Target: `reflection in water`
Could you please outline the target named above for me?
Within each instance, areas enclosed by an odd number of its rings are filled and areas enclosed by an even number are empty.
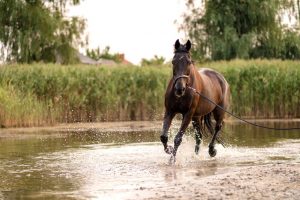
[[[246,166],[259,165],[276,162],[285,162],[300,163],[299,153],[300,141],[300,132],[277,132],[259,129],[242,124],[228,124],[223,134],[230,147],[224,148],[217,144],[218,154],[216,158],[210,158],[207,151],[207,144],[202,144],[199,156],[194,155],[194,137],[185,137],[182,145],[179,150],[176,166],[168,166],[168,155],[164,154],[162,146],[159,141],[159,132],[132,132],[104,133],[93,131],[82,133],[56,134],[55,137],[45,134],[39,134],[29,137],[20,137],[0,138],[0,198],[15,199],[26,197],[38,199],[91,199],[95,198],[106,199],[137,199],[140,191],[158,188],[166,188],[192,180],[196,180],[216,174],[222,174],[233,168]],[[282,126],[282,124],[268,124],[272,126]],[[292,125],[299,127],[300,123]]]
[[[230,144],[241,146],[253,146],[258,147],[267,146],[275,142],[279,141],[283,139],[300,139],[300,130],[288,131],[279,131],[264,129],[252,126],[248,124],[242,123],[244,124],[239,124],[235,125],[233,124],[225,126],[225,133],[224,133],[226,141]],[[255,122],[255,123],[269,127],[281,128],[300,127],[300,122],[292,122],[286,123],[288,122],[281,123],[278,121],[274,121],[272,122]]]

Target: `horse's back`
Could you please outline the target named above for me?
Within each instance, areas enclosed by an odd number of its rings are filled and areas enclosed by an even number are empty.
[[[203,84],[207,91],[205,91],[210,93],[216,89],[214,88],[220,88],[221,96],[220,100],[223,101],[218,103],[226,104],[225,106],[226,108],[228,103],[229,105],[229,94],[230,96],[229,86],[228,82],[226,80],[223,75],[216,71],[212,69],[206,68],[202,68],[198,71],[204,82]]]

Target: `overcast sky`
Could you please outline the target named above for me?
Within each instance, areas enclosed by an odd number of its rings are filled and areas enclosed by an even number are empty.
[[[106,46],[110,46],[113,53],[124,53],[126,58],[133,63],[138,64],[142,58],[151,58],[155,55],[162,56],[167,59],[171,59],[173,52],[173,45],[176,39],[184,39],[184,34],[178,31],[178,25],[174,24],[174,20],[179,20],[185,8],[185,0],[85,0],[78,6],[76,6],[69,9],[70,14],[81,16],[87,20],[87,29],[89,36],[89,47],[94,48],[100,46],[101,50]]]

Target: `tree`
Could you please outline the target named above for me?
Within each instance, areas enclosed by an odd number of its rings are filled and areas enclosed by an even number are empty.
[[[144,66],[160,66],[164,64],[165,60],[165,58],[161,56],[154,55],[154,58],[148,59],[143,58],[141,61],[141,65]]]
[[[220,0],[216,1],[212,0],[206,0],[202,5],[196,5],[195,0],[188,0],[187,5],[188,11],[184,14],[181,28],[186,32],[188,37],[193,41],[194,46],[192,54],[200,60],[207,58],[214,60],[238,58],[255,58],[259,57],[270,58],[286,58],[287,52],[290,57],[299,58],[299,44],[292,46],[293,50],[289,50],[289,45],[284,43],[289,42],[291,37],[300,37],[298,32],[286,27],[282,23],[282,16],[287,13],[295,19],[299,19],[299,0],[296,2],[292,0],[283,1],[279,0]]]
[[[99,47],[95,49],[86,49],[86,55],[91,58],[95,60],[99,60],[101,57],[100,47]]]
[[[95,60],[104,59],[112,60],[116,62],[117,63],[121,63],[122,61],[122,59],[121,54],[117,53],[113,54],[114,53],[110,53],[110,47],[108,46],[106,46],[104,50],[101,52],[99,47],[95,49],[87,49],[86,51],[86,55]]]
[[[55,62],[59,58],[62,63],[70,63],[75,62],[77,58],[75,48],[86,43],[82,39],[85,27],[85,22],[83,19],[76,17],[67,18],[65,15],[67,6],[79,4],[81,0],[0,0],[0,32],[1,54],[2,60],[25,63],[28,63],[36,61]]]

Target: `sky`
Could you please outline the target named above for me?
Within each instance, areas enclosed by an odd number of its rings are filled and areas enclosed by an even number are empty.
[[[178,30],[178,24],[175,24],[175,20],[180,20],[185,8],[185,0],[84,0],[80,5],[69,8],[69,15],[74,16],[81,16],[87,20],[87,32],[89,36],[89,48],[97,48],[99,45],[102,50],[109,45],[112,53],[124,53],[126,59],[135,64],[139,64],[142,58],[150,59],[155,55],[162,56],[168,60],[172,59],[173,51],[173,46],[177,38],[185,41],[184,33]]]

